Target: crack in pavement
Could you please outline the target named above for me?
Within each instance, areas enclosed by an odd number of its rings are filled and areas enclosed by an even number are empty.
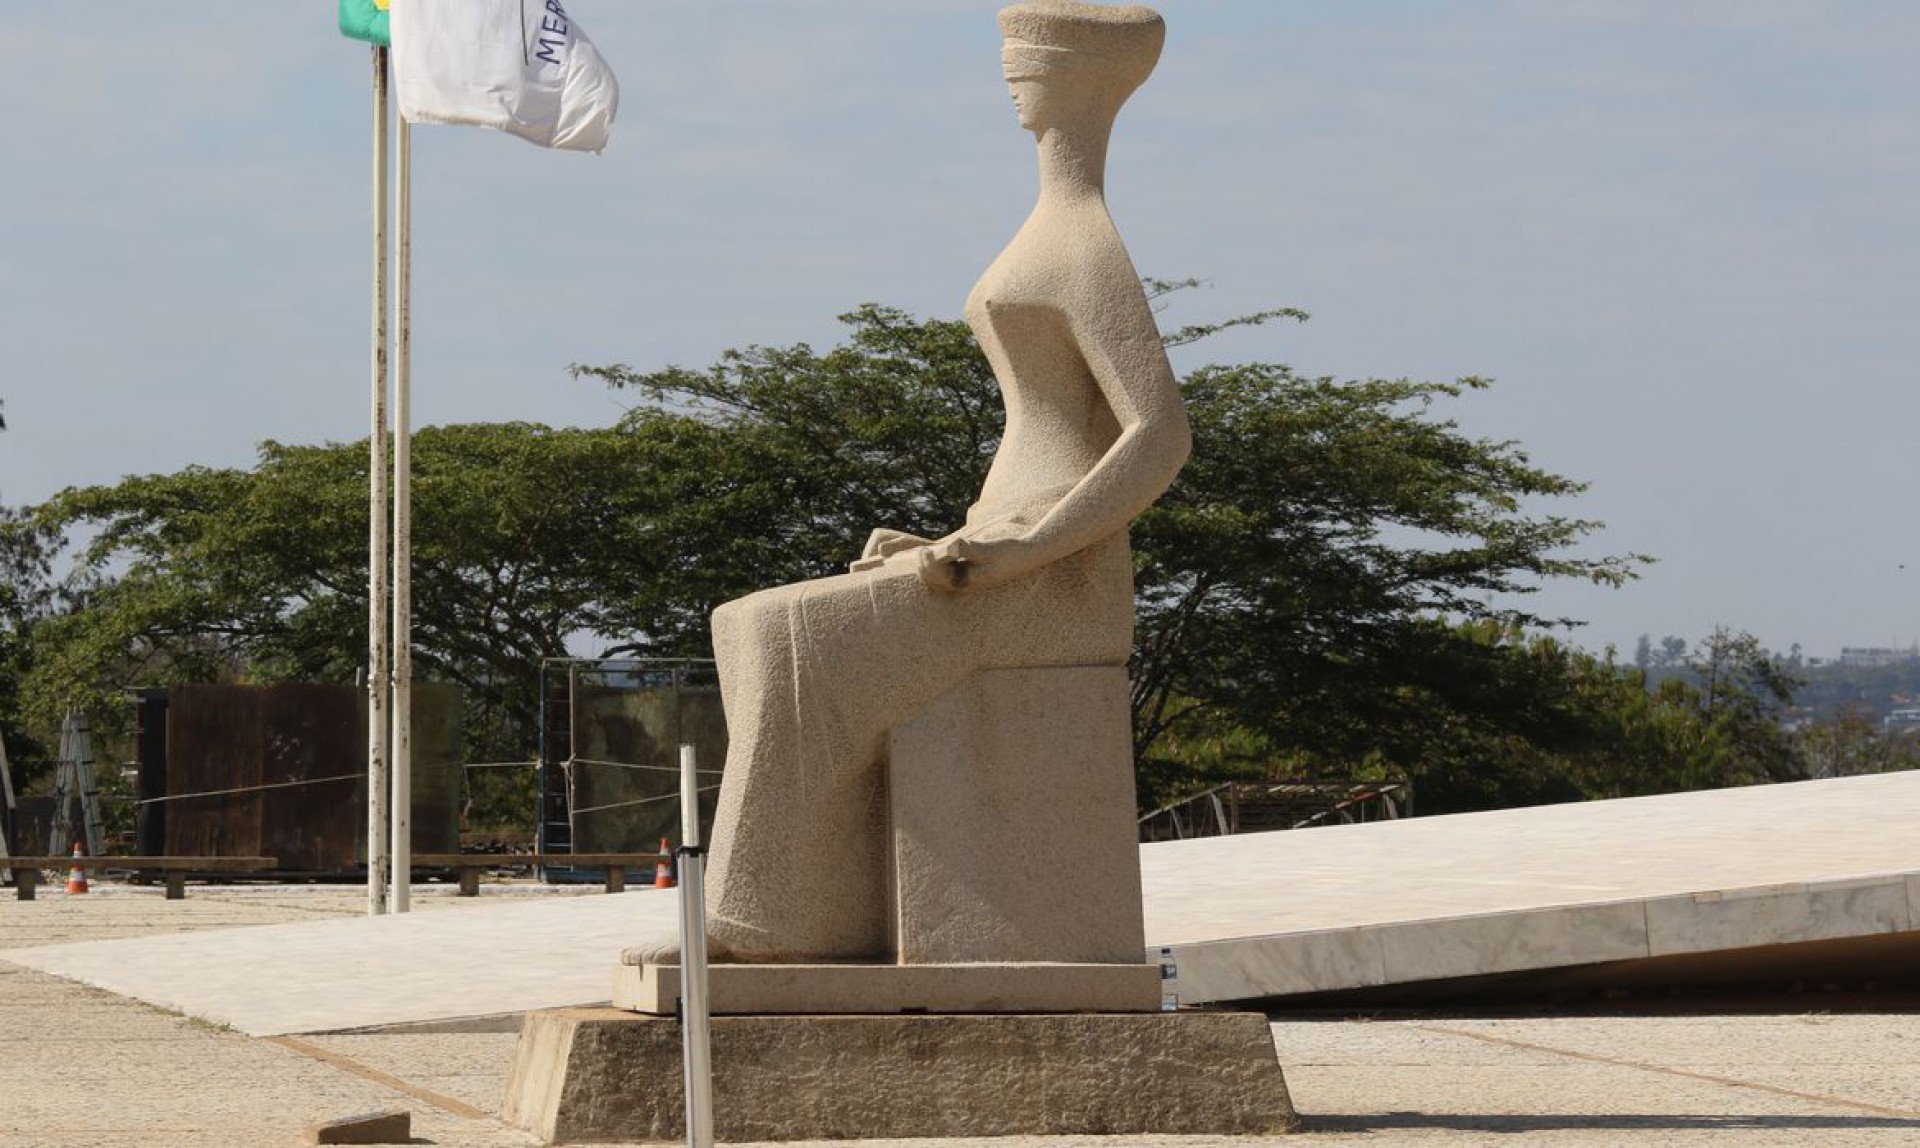
[[[1415,1030],[1470,1039],[1494,1045],[1549,1054],[1597,1064],[1634,1069],[1742,1089],[1746,1089],[1799,1100],[1852,1109],[1876,1115],[1920,1120],[1920,1111],[1887,1107],[1856,1100],[1808,1092],[1718,1075],[1603,1056],[1503,1037],[1434,1025],[1411,1025]]]

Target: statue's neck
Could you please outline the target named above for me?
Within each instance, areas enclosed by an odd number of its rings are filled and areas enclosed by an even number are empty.
[[[1040,179],[1039,208],[1104,205],[1104,175],[1110,129],[1106,125],[1091,126],[1051,127],[1040,134],[1038,144]]]

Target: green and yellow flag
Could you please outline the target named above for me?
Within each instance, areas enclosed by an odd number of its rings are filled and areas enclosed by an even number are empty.
[[[342,33],[348,37],[386,47],[390,42],[389,19],[389,0],[339,0],[339,26]]]

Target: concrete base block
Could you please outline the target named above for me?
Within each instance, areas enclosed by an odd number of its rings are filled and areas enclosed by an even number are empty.
[[[1119,965],[1004,963],[961,965],[787,965],[715,964],[709,966],[709,1011],[714,1015],[786,1015],[927,1013],[1106,1013],[1157,1012],[1162,1000],[1158,965],[1130,964]],[[613,998],[615,1008],[656,1015],[677,1016],[680,979],[678,966],[623,963],[616,969]]]
[[[1260,1134],[1290,1131],[1297,1123],[1264,1015],[1251,1013],[1188,1012],[1122,1015],[715,1017],[711,1026],[717,1141],[982,1137],[1021,1135]],[[527,1015],[502,1115],[552,1143],[676,1140],[684,1137],[681,1027],[675,1020],[608,1009],[567,1009]]]
[[[1124,665],[984,670],[946,693],[891,733],[887,784],[893,851],[891,918],[894,954],[901,965],[951,965],[978,962],[1132,963],[1145,949],[1128,680]]]

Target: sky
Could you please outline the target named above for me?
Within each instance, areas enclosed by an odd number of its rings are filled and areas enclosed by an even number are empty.
[[[1159,71],[1122,114],[1110,159],[1109,206],[1143,274],[1206,280],[1162,317],[1169,326],[1292,305],[1312,321],[1227,335],[1182,352],[1176,365],[1267,360],[1338,378],[1491,376],[1496,385],[1445,410],[1471,436],[1517,442],[1538,466],[1588,482],[1585,494],[1538,509],[1605,523],[1583,550],[1657,557],[1628,589],[1549,585],[1527,600],[1536,612],[1585,620],[1574,639],[1591,648],[1729,626],[1814,656],[1920,639],[1920,395],[1920,68],[1920,4],[1900,0],[1163,0],[1169,38]],[[732,345],[837,342],[836,316],[868,301],[949,317],[1027,212],[1035,189],[1031,138],[1019,131],[1001,79],[994,3],[944,0],[570,0],[568,8],[621,77],[621,115],[606,155],[555,154],[482,129],[422,126],[414,132],[414,409],[417,424],[506,420],[602,426],[631,399],[568,375],[570,363],[703,366]],[[26,5],[0,23],[0,97],[15,111],[0,121],[1,502],[33,503],[65,487],[196,466],[247,466],[259,442],[353,441],[368,432],[369,51],[333,29],[333,0],[219,1],[193,9],[147,3]]]

